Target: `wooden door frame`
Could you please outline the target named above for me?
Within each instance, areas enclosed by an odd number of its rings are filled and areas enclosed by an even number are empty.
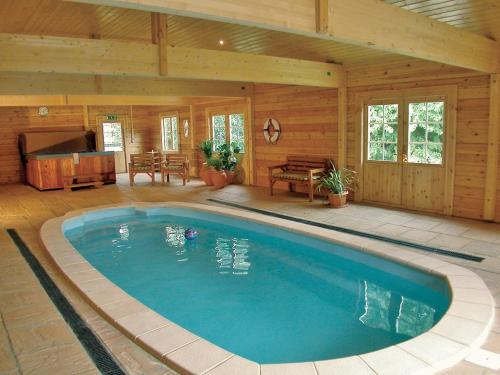
[[[399,89],[357,93],[355,97],[356,110],[355,121],[355,168],[359,176],[359,187],[355,195],[355,201],[359,202],[363,201],[363,176],[364,172],[366,135],[365,131],[366,119],[366,107],[369,101],[389,99],[399,97],[404,106],[402,116],[406,118],[406,106],[408,98],[442,96],[446,97],[446,118],[443,151],[445,173],[443,214],[452,216],[453,210],[455,167],[456,138],[457,116],[457,109],[458,85],[447,85],[445,86],[435,86],[416,88]],[[398,152],[403,145],[398,143]]]
[[[115,114],[116,118],[117,118],[115,122],[120,122],[122,127],[123,143],[125,159],[125,170],[124,174],[128,172],[128,161],[127,140],[128,118],[128,114]],[[100,115],[96,115],[96,148],[100,151],[104,151],[104,145],[102,124],[106,122],[114,122],[106,119],[107,115],[98,114]]]
[[[248,185],[253,185],[255,180],[254,161],[254,137],[252,113],[253,115],[251,99],[247,99],[245,103],[237,104],[223,105],[207,107],[205,110],[205,115],[207,127],[207,138],[212,140],[212,129],[211,116],[213,115],[222,114],[227,115],[231,113],[243,113],[245,120],[245,125],[244,129],[246,145],[245,156],[248,160],[248,169],[246,178]],[[228,122],[226,126],[230,126]]]

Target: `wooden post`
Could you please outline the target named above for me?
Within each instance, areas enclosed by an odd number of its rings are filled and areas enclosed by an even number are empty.
[[[189,128],[190,146],[191,150],[190,155],[190,176],[199,176],[197,153],[195,141],[195,110],[192,104],[189,107]]]
[[[247,179],[246,183],[249,185],[254,185],[256,182],[255,154],[255,144],[254,115],[253,102],[252,98],[246,98],[246,122],[245,126],[246,130],[247,148],[247,157],[249,158],[248,163],[249,170],[247,174]]]
[[[500,133],[500,74],[492,74],[490,77],[490,95],[489,118],[488,143],[487,165],[486,174],[483,219],[490,221],[495,221],[498,172]]]
[[[97,94],[102,94],[103,90],[102,89],[102,76],[100,75],[95,75],[94,78],[94,82],[95,90]],[[91,37],[91,39],[101,39],[100,34],[92,34]]]
[[[103,93],[102,80],[102,76],[100,75],[95,75],[94,78],[95,91],[98,95]]]
[[[89,130],[90,127],[89,122],[89,116],[88,105],[84,104],[86,105],[83,105],[83,116],[84,126],[84,130]]]
[[[153,44],[158,44],[158,19],[159,14],[157,13],[151,13],[151,40]]]
[[[153,13],[151,15],[151,21],[152,43],[158,45],[159,65],[159,73],[162,77],[167,75],[167,49],[168,45],[167,38],[167,19],[165,14]]]
[[[328,0],[316,0],[316,30],[318,33],[327,34],[328,32],[328,21],[329,17]]]
[[[347,87],[339,87],[338,90],[338,110],[338,150],[337,167],[342,168],[346,167],[346,146],[347,142],[346,138],[347,118]]]

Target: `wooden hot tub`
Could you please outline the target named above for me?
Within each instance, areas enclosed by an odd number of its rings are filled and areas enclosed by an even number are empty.
[[[56,154],[30,154],[26,155],[26,179],[29,184],[41,190],[64,188],[64,176],[85,175],[101,175],[101,181],[105,183],[112,183],[116,182],[115,166],[114,152],[91,152]]]

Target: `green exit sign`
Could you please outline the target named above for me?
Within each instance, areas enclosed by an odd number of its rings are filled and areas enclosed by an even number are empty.
[[[109,121],[116,121],[117,119],[117,115],[106,115],[106,120]]]

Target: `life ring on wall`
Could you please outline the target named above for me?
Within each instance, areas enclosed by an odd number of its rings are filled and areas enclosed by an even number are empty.
[[[263,130],[264,137],[267,143],[275,144],[278,140],[280,136],[281,131],[279,122],[275,119],[274,118],[270,118],[266,120],[265,119]],[[274,129],[272,134],[271,135],[270,128]]]

